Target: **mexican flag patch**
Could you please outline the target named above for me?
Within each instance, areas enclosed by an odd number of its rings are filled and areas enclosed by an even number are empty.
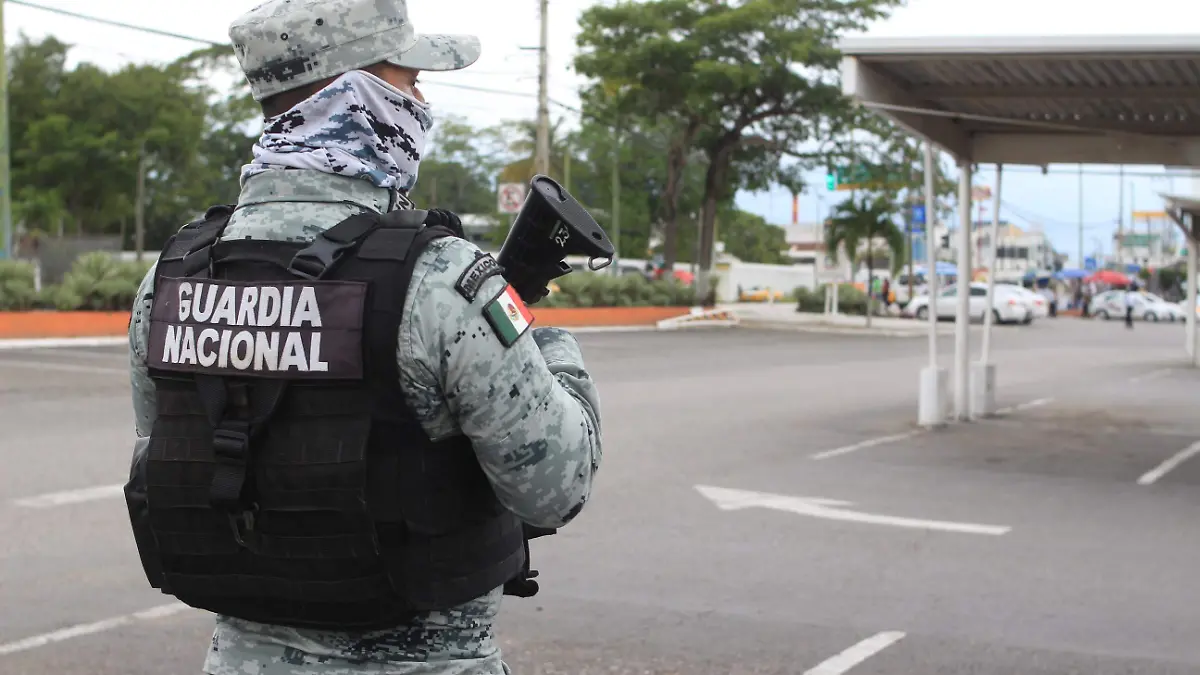
[[[510,346],[522,335],[527,331],[533,322],[533,316],[512,286],[510,284],[485,306],[483,313],[506,348]]]

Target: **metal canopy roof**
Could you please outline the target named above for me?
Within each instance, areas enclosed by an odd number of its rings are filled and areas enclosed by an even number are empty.
[[[1164,201],[1166,213],[1185,233],[1191,240],[1196,240],[1199,233],[1195,231],[1200,225],[1200,197],[1175,195],[1164,193],[1158,193]]]
[[[850,38],[838,46],[843,53],[843,86],[845,93],[961,158],[977,163],[1044,164],[1059,162],[1151,164],[1189,166],[1200,165],[1200,36],[896,39]]]

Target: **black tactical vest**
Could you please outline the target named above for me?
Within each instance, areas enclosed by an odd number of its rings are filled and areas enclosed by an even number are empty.
[[[165,246],[156,272],[148,358],[158,409],[145,462],[126,490],[139,554],[151,585],[195,608],[262,623],[326,629],[373,629],[404,623],[414,612],[448,608],[528,577],[528,549],[520,521],[499,503],[465,436],[432,442],[408,408],[398,382],[397,339],[413,265],[427,243],[453,233],[443,226],[421,226],[425,211],[354,215],[318,236],[310,245],[246,240],[216,242],[233,209],[214,206],[201,221],[184,226]]]

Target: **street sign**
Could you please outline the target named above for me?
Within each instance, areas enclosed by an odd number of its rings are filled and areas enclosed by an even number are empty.
[[[1097,269],[1097,258],[1088,256],[1084,260],[1084,269],[1088,271],[1093,271]]]
[[[925,205],[921,204],[917,204],[912,206],[912,225],[924,225],[926,221]]]
[[[828,191],[848,191],[864,189],[876,189],[903,185],[907,181],[901,173],[890,173],[880,178],[881,169],[861,164],[855,164],[849,167],[834,167],[831,172],[826,174],[826,186]]]
[[[853,511],[846,508],[852,506],[852,502],[821,498],[797,497],[699,485],[694,488],[722,510],[729,511],[753,508],[764,508],[824,519],[858,523],[968,534],[1000,536],[1011,532],[1011,527],[1003,526],[930,520],[890,516]]]
[[[503,213],[515,214],[519,211],[524,200],[526,187],[523,183],[508,183],[498,185],[498,210]]]

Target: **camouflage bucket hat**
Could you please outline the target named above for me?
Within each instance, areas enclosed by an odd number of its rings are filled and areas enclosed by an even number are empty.
[[[482,53],[478,37],[462,35],[422,35],[416,33],[408,16],[407,0],[271,0],[251,10],[232,23],[228,32],[236,54],[257,101],[282,92],[384,61],[417,70],[442,71],[462,69],[474,63]]]

